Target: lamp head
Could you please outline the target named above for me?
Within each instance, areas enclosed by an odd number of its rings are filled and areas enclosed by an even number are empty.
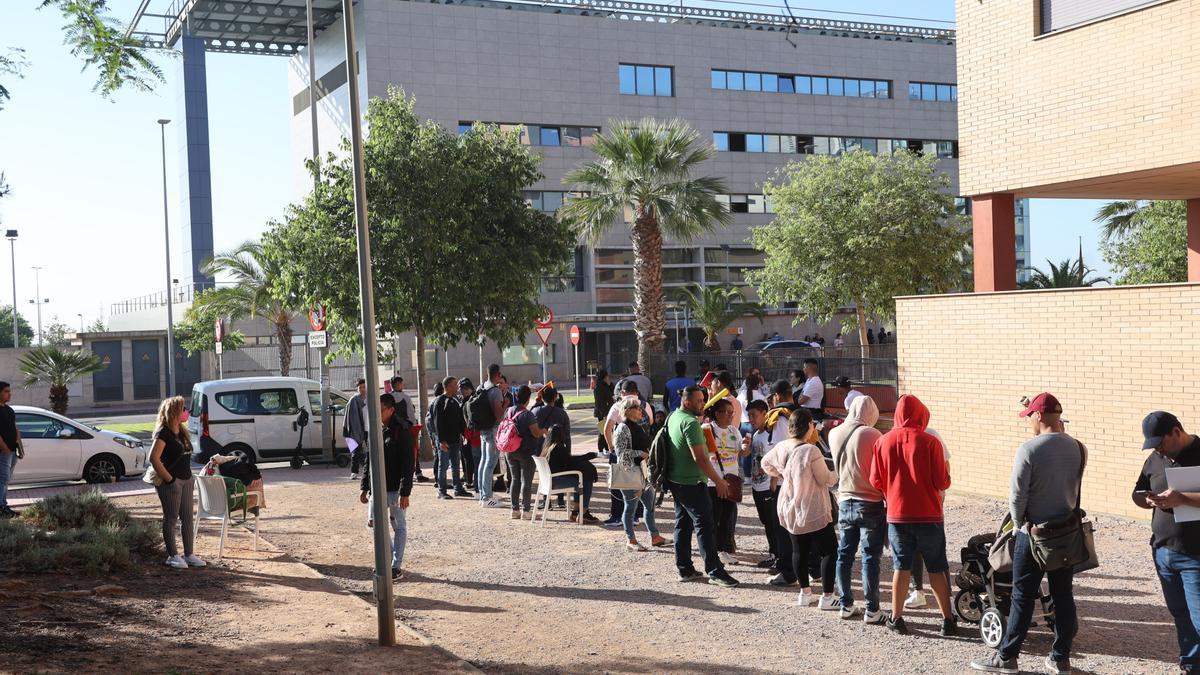
[[[169,119],[158,119],[157,122],[158,124],[163,125],[169,124],[171,120]]]
[[[11,240],[16,239],[18,235],[18,231],[14,229],[6,230],[5,237]]]

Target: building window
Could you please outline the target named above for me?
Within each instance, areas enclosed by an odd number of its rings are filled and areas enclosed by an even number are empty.
[[[488,124],[497,126],[502,133],[520,132],[520,140],[523,145],[546,146],[587,147],[595,144],[595,137],[600,134],[601,129],[597,127],[530,125],[515,123],[503,123],[460,121],[458,125],[459,135],[469,132],[474,124]]]
[[[713,69],[711,78],[712,88],[730,90],[778,93],[792,93],[810,95],[824,95],[844,97],[882,98],[890,98],[890,82],[885,80],[849,78],[833,78],[821,76],[718,70]]]
[[[541,363],[542,356],[541,351],[542,347],[535,345],[519,345],[505,348],[501,355],[501,365],[506,366],[533,365]],[[549,364],[557,362],[557,355],[556,344],[552,343],[545,347],[545,362]]]
[[[637,64],[619,64],[619,90],[621,94],[628,95],[653,96],[673,96],[673,68],[669,66],[641,65]]]
[[[864,137],[832,137],[785,134],[769,134],[717,131],[713,133],[714,146],[718,152],[737,152],[835,155],[857,149],[885,156],[902,149],[922,154],[931,154],[939,158],[947,159],[959,157],[957,141],[939,140],[884,139]]]
[[[732,213],[775,213],[774,206],[763,194],[718,194],[715,199],[728,211]]]
[[[948,102],[957,102],[957,86],[952,83],[909,82],[909,100]]]
[[[540,145],[547,146],[557,146],[561,145],[561,138],[560,129],[555,127],[540,127]]]

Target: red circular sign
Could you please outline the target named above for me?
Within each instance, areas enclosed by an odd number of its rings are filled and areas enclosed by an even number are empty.
[[[314,331],[320,331],[325,329],[327,316],[325,307],[322,305],[309,311],[308,315],[310,326]]]
[[[222,342],[224,335],[224,328],[222,319],[214,319],[215,338],[217,342]]]
[[[580,341],[581,333],[579,327],[576,325],[572,325],[569,330],[569,334],[570,340],[572,345],[578,345]]]
[[[547,327],[551,325],[554,318],[554,314],[550,308],[543,306],[543,309],[545,313],[542,318],[536,320],[535,323],[540,327]]]

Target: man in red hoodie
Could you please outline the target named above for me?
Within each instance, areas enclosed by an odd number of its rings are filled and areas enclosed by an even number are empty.
[[[928,409],[916,396],[906,395],[900,398],[895,411],[893,428],[875,443],[870,483],[885,495],[890,545],[894,561],[892,612],[887,625],[894,633],[907,634],[907,628],[903,619],[905,592],[909,585],[914,556],[919,554],[924,560],[942,617],[942,635],[951,636],[957,633],[957,623],[951,612],[948,577],[944,572],[948,571],[942,502],[942,492],[950,487],[950,477],[940,441],[926,431],[930,414]]]

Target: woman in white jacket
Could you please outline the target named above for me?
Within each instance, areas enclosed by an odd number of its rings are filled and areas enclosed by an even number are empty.
[[[838,484],[838,476],[829,470],[816,443],[818,433],[810,413],[801,408],[792,411],[789,421],[789,438],[775,445],[762,459],[761,466],[765,473],[780,480],[777,509],[781,526],[792,535],[792,564],[801,588],[798,600],[799,606],[807,606],[817,601],[819,610],[839,610],[842,602],[834,593],[836,553],[837,547],[830,507],[830,490]],[[810,552],[814,548],[821,557],[822,594],[819,600],[809,589],[808,563]]]

